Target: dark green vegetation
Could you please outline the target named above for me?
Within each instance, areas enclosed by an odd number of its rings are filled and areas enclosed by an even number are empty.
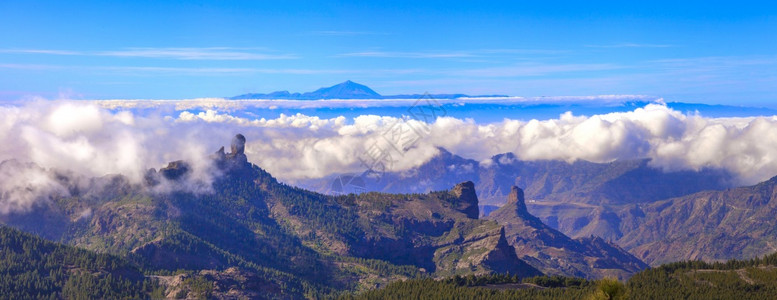
[[[96,254],[89,251],[47,241],[35,236],[4,226],[0,226],[0,298],[9,299],[28,299],[32,298],[47,299],[122,299],[145,298],[161,295],[161,290],[155,281],[145,278],[142,272],[126,260],[107,254]]]
[[[342,299],[581,299],[593,293],[596,287],[592,282],[572,279],[568,282],[562,281],[552,283],[559,284],[554,288],[547,288],[536,282],[549,283],[554,279],[528,278],[523,281],[488,277],[471,277],[465,278],[457,277],[442,280],[424,279],[393,283],[382,289],[376,290],[353,296],[346,296]]]
[[[774,299],[777,295],[777,253],[761,258],[741,261],[735,260],[719,263],[707,263],[700,261],[691,261],[672,263],[638,273],[624,283],[612,279],[590,280],[555,276],[551,277],[541,276],[521,279],[504,275],[454,277],[441,280],[423,279],[392,283],[382,289],[371,291],[357,295],[343,297],[347,299]]]

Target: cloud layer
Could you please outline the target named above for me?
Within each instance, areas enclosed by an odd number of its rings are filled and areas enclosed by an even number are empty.
[[[479,124],[471,120],[442,117],[429,124],[405,117],[365,115],[351,119],[344,117],[322,118],[300,114],[279,116],[273,119],[250,119],[229,113],[240,107],[224,108],[218,105],[203,111],[189,110],[186,105],[162,109],[145,108],[132,110],[102,101],[37,101],[22,105],[0,107],[0,161],[14,159],[20,162],[32,162],[46,170],[67,170],[86,177],[123,174],[132,182],[140,183],[147,168],[160,168],[167,162],[182,159],[192,162],[196,180],[210,182],[207,155],[228,144],[234,134],[242,132],[248,139],[246,153],[251,161],[283,180],[290,181],[365,170],[364,160],[379,150],[391,156],[389,168],[394,171],[403,171],[423,163],[435,155],[439,146],[464,157],[485,161],[495,154],[513,152],[522,160],[554,159],[567,161],[582,160],[605,162],[621,159],[652,158],[654,166],[665,169],[724,168],[738,174],[742,184],[752,184],[777,175],[777,117],[715,118],[684,114],[660,104],[652,104],[631,111],[585,117],[566,113],[555,119],[523,121],[506,119],[499,123]],[[61,191],[35,169],[29,172],[0,172],[1,191],[0,213],[26,209],[39,198],[37,194]],[[404,138],[395,139],[398,133],[404,134]]]

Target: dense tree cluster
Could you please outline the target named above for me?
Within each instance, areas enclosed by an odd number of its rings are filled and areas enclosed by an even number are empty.
[[[370,291],[361,294],[344,296],[343,299],[773,299],[777,293],[777,253],[760,258],[710,263],[699,261],[686,261],[673,263],[642,271],[628,280],[625,284],[613,279],[590,280],[557,276],[540,276],[520,279],[506,274],[496,274],[481,276],[457,276],[437,280],[429,278],[395,282],[382,289]],[[537,286],[521,286],[516,283],[533,284]]]
[[[96,254],[92,252],[43,240],[37,237],[2,225],[0,229],[0,295],[7,299],[124,299],[147,298],[159,287],[155,282],[145,279],[142,273],[125,260],[106,254]]]

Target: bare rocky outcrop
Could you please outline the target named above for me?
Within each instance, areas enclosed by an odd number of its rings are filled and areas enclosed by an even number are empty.
[[[539,219],[528,212],[525,202],[523,190],[513,185],[507,199],[507,204],[491,214],[487,218],[495,221],[504,226],[507,242],[515,248],[516,255],[533,266],[548,274],[590,278],[615,277],[624,279],[647,267],[646,264],[622,249],[599,238],[590,238],[572,239],[543,223]]]
[[[475,190],[474,184],[471,180],[463,183],[458,184],[452,189],[452,193],[456,196],[457,200],[457,205],[455,208],[459,211],[465,213],[467,217],[473,219],[477,219],[479,215],[478,200]]]
[[[507,203],[512,204],[516,206],[516,213],[521,216],[525,216],[529,215],[525,202],[524,191],[516,186],[513,186],[509,194],[508,193],[508,198]]]

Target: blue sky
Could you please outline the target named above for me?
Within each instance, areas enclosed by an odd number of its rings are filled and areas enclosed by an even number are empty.
[[[505,94],[525,97],[618,94],[656,95],[674,101],[771,106],[777,95],[777,8],[771,3],[652,2],[641,4],[622,2],[549,3],[545,1],[476,3],[447,1],[431,2],[402,1],[389,3],[367,1],[330,3],[294,1],[130,1],[115,2],[51,1],[2,1],[0,5],[0,100],[14,100],[36,95],[48,98],[67,97],[81,99],[222,97],[251,92],[268,92],[278,90],[307,91],[350,79],[368,85],[381,94],[457,92],[475,94]]]

